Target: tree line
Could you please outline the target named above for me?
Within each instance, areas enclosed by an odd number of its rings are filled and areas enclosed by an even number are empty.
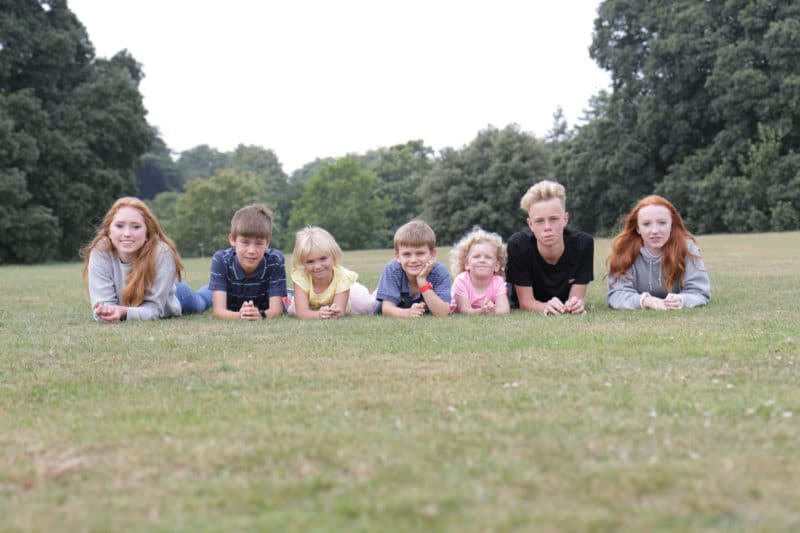
[[[551,153],[546,143],[512,125],[501,129],[489,127],[479,133],[474,141],[461,150],[445,149],[438,153],[420,140],[335,159],[314,160],[289,176],[283,171],[275,152],[261,147],[241,145],[231,152],[222,153],[204,145],[182,152],[174,163],[165,151],[158,158],[160,170],[154,173],[152,164],[138,173],[139,189],[155,192],[154,180],[161,186],[167,183],[165,176],[177,177],[174,188],[159,192],[147,200],[182,252],[187,255],[206,255],[225,245],[230,216],[239,206],[255,202],[263,203],[273,209],[275,218],[273,245],[285,249],[292,248],[294,232],[307,225],[319,225],[328,229],[344,249],[391,247],[394,229],[415,217],[423,217],[435,228],[442,243],[454,241],[476,224],[509,235],[523,224],[524,214],[516,207],[521,196],[534,181],[551,176]]]
[[[567,185],[570,222],[599,236],[615,232],[621,217],[638,198],[654,192],[665,195],[681,210],[690,229],[697,233],[800,229],[800,18],[800,4],[794,1],[728,0],[724,2],[634,0],[606,0],[599,5],[589,55],[611,74],[612,86],[591,98],[581,125],[570,127],[557,109],[551,131],[542,140],[514,125],[484,128],[467,146],[436,150],[420,140],[338,158],[316,159],[288,176],[273,150],[244,144],[227,153],[202,144],[173,158],[168,145],[147,122],[139,88],[143,68],[124,50],[110,59],[97,58],[85,29],[62,0],[0,0],[0,193],[0,262],[31,262],[75,258],[108,207],[120,195],[138,195],[149,202],[184,255],[207,255],[224,245],[231,213],[242,205],[261,201],[275,212],[275,247],[291,248],[294,231],[307,224],[324,225],[346,249],[390,246],[393,229],[418,215],[432,224],[442,244],[450,244],[476,224],[507,237],[525,224],[517,201],[529,186],[540,179],[553,178]]]

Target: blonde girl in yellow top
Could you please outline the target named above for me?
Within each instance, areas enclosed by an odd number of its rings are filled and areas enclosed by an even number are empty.
[[[291,278],[294,285],[294,300],[288,311],[302,319],[323,319],[340,318],[351,311],[355,314],[366,314],[373,313],[375,308],[375,298],[365,287],[357,282],[358,274],[338,264],[342,257],[342,251],[337,242],[329,232],[322,228],[314,226],[308,226],[297,232],[292,258]]]

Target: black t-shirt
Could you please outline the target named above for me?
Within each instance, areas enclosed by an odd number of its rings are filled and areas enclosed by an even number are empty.
[[[554,296],[559,298],[562,302],[568,299],[570,290],[573,284],[583,285],[593,281],[594,242],[592,235],[578,230],[563,229],[565,251],[554,266],[544,260],[538,250],[535,236],[528,230],[516,233],[509,238],[507,246],[508,256],[506,271],[506,280],[511,286],[511,305],[518,308],[519,302],[513,285],[532,286],[535,300],[542,302],[548,301]]]

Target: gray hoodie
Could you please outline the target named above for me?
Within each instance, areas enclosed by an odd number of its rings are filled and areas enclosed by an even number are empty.
[[[609,275],[607,301],[608,306],[614,309],[642,309],[641,303],[643,295],[647,294],[659,298],[664,298],[671,292],[678,295],[681,299],[684,307],[693,307],[705,305],[710,299],[710,280],[702,260],[699,255],[699,249],[693,241],[689,240],[688,245],[689,254],[685,260],[685,270],[681,283],[677,283],[669,292],[663,285],[663,276],[660,256],[655,256],[642,247],[638,257],[624,275],[617,277]]]
[[[156,275],[153,285],[145,294],[143,303],[137,307],[127,307],[127,320],[150,320],[172,316],[181,316],[181,306],[176,296],[176,285],[177,277],[175,261],[168,246],[162,242],[159,246],[156,261]],[[132,265],[123,263],[114,252],[95,249],[90,253],[88,268],[88,281],[90,298],[93,305],[98,302],[106,304],[119,305],[127,277]]]

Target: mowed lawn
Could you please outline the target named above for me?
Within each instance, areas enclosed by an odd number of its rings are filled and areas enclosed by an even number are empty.
[[[373,316],[305,323],[291,317],[250,323],[217,321],[207,314],[153,322],[103,325],[93,322],[78,263],[0,269],[0,530],[70,531],[141,530],[184,531],[262,530],[267,531],[682,531],[686,530],[797,531],[800,524],[800,233],[704,236],[698,238],[714,285],[711,305],[677,312],[612,312],[605,308],[604,260],[609,241],[597,241],[595,275],[586,316],[547,317],[516,312],[504,317],[429,317],[406,321]],[[372,289],[392,251],[346,252],[344,262]],[[195,288],[207,281],[209,259],[187,260],[188,280]],[[439,258],[449,265],[445,248]]]

